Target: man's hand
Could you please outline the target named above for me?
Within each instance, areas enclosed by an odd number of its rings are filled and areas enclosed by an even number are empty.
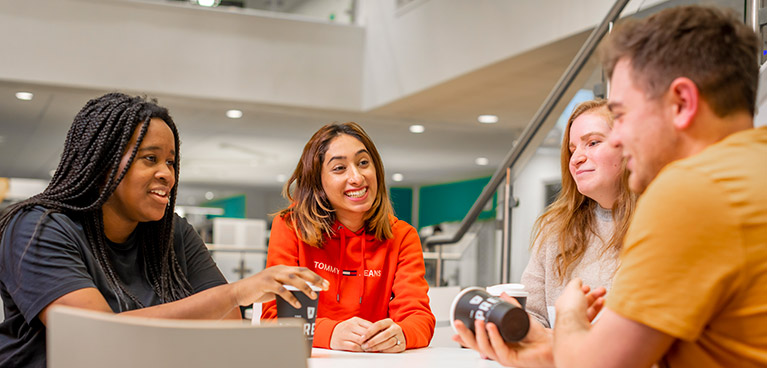
[[[582,280],[575,278],[569,282],[556,302],[557,321],[560,321],[566,315],[570,316],[567,321],[576,321],[580,324],[587,326],[598,314],[604,306],[606,290],[602,286],[590,292],[590,287],[582,284]]]
[[[502,365],[518,367],[553,367],[554,363],[552,354],[553,344],[553,336],[550,330],[545,328],[534,318],[530,316],[530,330],[524,339],[517,343],[508,343],[503,340],[497,326],[492,323],[486,324],[482,321],[475,321],[476,337],[461,321],[455,320],[455,326],[459,334],[454,336],[453,340],[464,346],[480,352],[481,357],[496,360]],[[519,306],[518,302],[504,293],[500,296],[505,301]]]

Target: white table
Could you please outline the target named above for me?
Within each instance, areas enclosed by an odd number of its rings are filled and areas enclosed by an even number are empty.
[[[394,354],[372,353],[357,353],[313,348],[311,357],[308,361],[308,368],[419,368],[425,367],[446,368],[454,367],[459,368],[497,368],[502,366],[497,362],[481,359],[478,352],[468,349],[440,347],[427,347],[427,348],[408,350],[402,353]]]

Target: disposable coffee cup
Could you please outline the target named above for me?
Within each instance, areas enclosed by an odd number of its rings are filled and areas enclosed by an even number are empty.
[[[503,339],[507,342],[516,342],[522,340],[529,331],[529,317],[523,309],[490,294],[484,289],[477,287],[471,287],[461,291],[454,299],[450,310],[451,324],[456,334],[455,321],[459,320],[474,333],[476,333],[474,325],[476,319],[495,324],[498,328]]]
[[[297,298],[301,305],[301,308],[296,308],[277,294],[276,303],[278,321],[284,318],[300,318],[304,320],[303,328],[303,332],[306,338],[308,348],[306,356],[310,355],[315,329],[315,322],[317,314],[319,294],[322,289],[309,283],[307,283],[318,296],[314,301],[297,288],[289,285],[282,285],[288,290]]]
[[[514,298],[519,302],[523,309],[527,308],[526,307],[526,300],[529,295],[529,293],[525,290],[525,286],[523,284],[515,283],[509,283],[505,284],[501,284],[489,286],[486,288],[487,292],[494,296],[500,296],[503,292]]]

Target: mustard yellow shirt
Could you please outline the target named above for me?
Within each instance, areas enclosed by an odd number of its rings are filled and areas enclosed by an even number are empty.
[[[674,162],[664,168],[641,196],[621,254],[621,266],[616,275],[611,293],[607,299],[607,307],[621,315],[677,338],[660,364],[673,367],[767,367],[767,127],[737,132],[694,156]]]

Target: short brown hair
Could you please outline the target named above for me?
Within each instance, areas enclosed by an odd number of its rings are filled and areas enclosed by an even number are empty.
[[[626,58],[630,63],[632,80],[651,98],[658,98],[665,92],[675,78],[686,77],[696,84],[701,94],[717,116],[723,117],[733,112],[747,110],[752,116],[755,111],[755,102],[758,79],[758,37],[731,12],[711,7],[686,6],[663,10],[643,20],[630,19],[623,21],[607,39],[600,51],[602,62],[609,78],[619,60]]]
[[[351,122],[341,124],[335,123],[323,126],[312,136],[305,146],[301,157],[294,172],[284,187],[283,194],[292,204],[279,212],[289,226],[293,229],[300,240],[312,246],[322,248],[326,236],[334,233],[332,227],[337,217],[323,188],[321,176],[325,155],[332,140],[341,135],[349,135],[360,141],[370,154],[377,178],[377,195],[371,208],[365,215],[365,231],[374,234],[377,239],[384,240],[392,238],[390,216],[393,216],[393,208],[389,199],[385,182],[385,173],[381,158],[372,140],[359,124]]]

